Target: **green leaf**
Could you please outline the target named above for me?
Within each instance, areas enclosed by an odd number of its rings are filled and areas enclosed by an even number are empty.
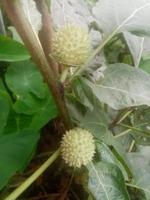
[[[23,130],[29,129],[29,127],[31,123],[31,121],[33,117],[32,115],[18,114],[12,109],[10,109],[9,116],[8,115],[7,123],[3,132],[3,134],[19,133],[22,129]]]
[[[19,131],[23,125],[23,129],[24,127],[22,121],[26,121],[25,125],[31,129],[38,130],[44,126],[49,120],[54,118],[57,116],[58,112],[56,105],[47,85],[43,82],[43,79],[40,73],[35,65],[29,61],[23,61],[25,62],[20,62],[14,63],[10,66],[6,74],[6,81],[8,86],[14,94],[16,96],[16,100],[13,106],[14,111],[17,113],[14,118],[15,118],[15,127],[19,127],[18,128]],[[7,129],[10,130],[11,128],[11,122],[10,125],[8,123]],[[30,119],[28,116],[25,115],[30,115]]]
[[[0,77],[0,90],[4,92],[6,92],[6,88],[5,87],[2,79]],[[0,73],[1,73],[1,72],[0,71]]]
[[[4,132],[3,131],[6,125],[9,112],[9,106],[10,108],[9,102],[10,104],[7,94],[6,94],[0,90],[0,134]]]
[[[44,98],[45,96],[45,89],[46,91],[45,85],[43,81],[43,79],[40,73],[37,69],[36,65],[29,61],[25,61],[21,62],[13,63],[9,66],[7,73],[6,74],[6,81],[8,85],[8,86],[11,90],[16,96],[18,100],[20,97],[25,98],[27,94],[27,93],[31,93],[35,95],[40,98]]]
[[[37,111],[33,116],[32,121],[31,119],[30,125],[29,127],[34,130],[38,130],[42,128],[46,123],[48,123],[49,120],[53,119],[58,116],[58,111],[54,101],[52,97],[49,93],[49,90],[47,90],[47,97],[43,100],[40,101],[39,104]]]
[[[34,150],[35,150],[36,145],[39,138],[39,134],[35,133],[31,131],[22,131],[18,134],[12,134],[4,135],[0,137],[0,189],[2,189],[7,183],[10,178],[17,172],[22,170],[29,161],[30,160]]]
[[[27,60],[31,57],[30,56],[26,48],[20,43],[14,40],[13,40],[10,38],[0,35],[0,61],[14,62],[17,61]]]
[[[95,83],[93,83],[85,79],[83,79],[86,85],[90,87],[94,94],[98,99],[98,100],[107,104],[114,109],[118,110],[133,106],[146,105],[150,105],[150,75],[138,68],[134,68],[128,65],[124,64],[113,64],[108,67],[104,72],[104,78],[101,79]]]
[[[57,109],[50,95],[48,95],[46,99],[42,100],[35,99],[37,100],[33,103],[35,103],[35,107],[34,114],[28,115],[30,114],[24,114],[25,112],[26,111],[22,109],[25,109],[26,107],[23,108],[21,105],[20,109],[20,113],[16,113],[12,108],[8,117],[7,124],[4,130],[4,134],[6,134],[14,132],[18,132],[22,130],[22,129],[26,129],[30,128],[32,130],[40,130],[44,125],[48,123],[48,121],[56,117],[58,113]],[[37,103],[38,101],[38,105]],[[30,109],[32,109],[31,107]],[[28,113],[28,110],[27,111]]]
[[[113,148],[112,146],[110,151],[110,148],[105,144],[101,142],[97,144],[97,150],[99,154],[99,159],[100,157],[101,161],[111,163],[118,166],[119,167],[121,171],[124,176],[125,179],[128,180],[132,177],[132,174],[128,166],[127,165],[125,160],[121,157],[117,151],[113,151]],[[117,152],[117,154],[116,154],[113,152]]]
[[[118,152],[122,153],[122,157],[124,153],[124,148],[120,142],[121,141],[116,140],[112,133],[108,128],[108,127],[111,122],[108,116],[108,114],[105,110],[105,108],[103,111],[103,108],[97,105],[93,105],[95,106],[95,109],[91,112],[92,111],[87,111],[87,113],[82,118],[80,117],[78,122],[79,126],[84,128],[90,130],[94,136],[99,142],[103,141],[106,144],[110,146],[113,146]],[[114,111],[113,114],[114,116]]]
[[[79,123],[81,127],[85,128],[90,130],[97,139],[101,140],[103,137],[103,136],[107,134],[108,130],[108,119],[106,113],[100,109],[100,106],[99,109],[96,109],[96,108],[92,111],[87,111],[87,112],[82,120],[81,118]]]
[[[88,167],[87,167],[89,171],[89,178],[88,187],[91,192],[95,198],[97,200],[129,200],[129,197],[126,188],[122,173],[118,167],[110,163],[102,162],[100,162],[96,164],[91,163]]]
[[[133,128],[131,129],[130,134],[132,134],[133,138],[135,139],[136,143],[143,145],[150,145],[150,107],[143,106],[139,108],[132,113],[132,118],[135,120],[131,120],[132,124],[132,126]]]
[[[140,66],[140,68],[144,70],[145,71],[150,74],[150,59],[146,59],[146,60],[141,61]]]
[[[33,118],[37,118],[42,117],[37,121],[42,120],[40,121],[45,121],[46,118],[51,119],[57,116],[58,113],[57,108],[54,101],[52,97],[49,93],[48,87],[47,89],[47,94],[45,98],[44,99],[40,99],[35,96],[28,93],[25,99],[20,98],[22,99],[16,101],[13,108],[17,113],[31,115],[36,116]]]
[[[86,108],[79,102],[77,98],[72,95],[67,95],[66,102],[69,113],[71,120],[75,122],[76,123],[80,122],[83,118],[85,116],[83,116],[84,114],[83,113],[85,112]]]
[[[85,87],[84,89],[84,85],[82,85],[82,81],[80,81],[79,77],[77,80],[76,78],[74,82],[73,83],[73,87],[74,93],[76,97],[79,102],[90,110],[93,110],[93,106],[89,99],[89,98],[92,94],[91,91],[87,91]]]
[[[131,167],[132,170],[134,175],[133,180],[134,181],[130,184],[132,185],[140,189],[140,188],[145,192],[147,199],[148,200],[150,199],[150,183],[149,185],[150,177],[150,148],[149,146],[145,147],[140,146],[138,152],[136,152],[128,153],[128,159],[130,163]]]
[[[36,113],[40,110],[41,110],[44,105],[45,107],[44,102],[45,104],[45,100],[47,100],[47,98],[41,99],[37,98],[36,96],[31,94],[32,93],[28,93],[27,92],[26,97],[22,96],[20,96],[20,98],[15,102],[13,107],[16,112],[22,114],[32,115]]]

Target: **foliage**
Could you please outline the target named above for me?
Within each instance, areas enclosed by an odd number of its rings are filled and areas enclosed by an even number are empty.
[[[71,65],[67,72],[64,65],[62,65],[56,81],[61,82],[63,93],[70,117],[74,126],[84,128],[90,131],[94,135],[96,146],[96,154],[94,160],[82,169],[86,175],[86,181],[80,180],[80,184],[84,189],[84,193],[89,197],[86,199],[119,200],[146,200],[150,200],[150,189],[149,185],[150,173],[149,150],[150,152],[150,56],[150,25],[148,20],[150,17],[150,4],[149,0],[128,0],[124,1],[114,0],[80,0],[50,1],[50,8],[55,28],[62,26],[66,23],[76,23],[88,30],[92,39],[93,50],[85,65],[73,67]],[[50,120],[58,117],[58,105],[48,87],[38,69],[38,66],[30,59],[30,55],[24,45],[7,36],[2,35],[0,39],[0,109],[1,113],[0,122],[0,178],[0,189],[4,188],[10,179],[16,172],[24,170],[35,153],[41,130]],[[28,18],[38,16],[34,25],[34,20],[29,20],[34,29],[36,25],[41,23],[41,16],[36,9]],[[32,1],[26,1],[24,6],[29,6]],[[61,91],[59,96],[62,98]]]
[[[0,175],[2,177],[0,183],[0,189],[4,186],[12,175],[18,171],[22,170],[28,163],[32,157],[36,147],[37,142],[39,138],[39,130],[51,119],[55,118],[57,115],[57,109],[51,94],[49,92],[47,85],[43,81],[42,77],[35,65],[29,59],[29,54],[26,54],[27,50],[19,43],[9,38],[8,39],[3,36],[3,41],[6,47],[7,48],[1,49],[2,53],[0,56],[1,61],[9,62],[6,71],[1,74],[0,99],[0,105],[1,115],[0,122],[1,126],[0,133],[0,150],[1,154]],[[12,49],[10,45],[13,45],[13,58],[12,55]],[[1,62],[1,68],[3,68],[4,63]],[[18,60],[28,59],[27,61],[20,61]],[[17,48],[19,45],[23,50]],[[17,54],[19,50],[20,54]]]
[[[109,163],[101,162],[100,162],[96,164],[91,166],[92,167],[88,167],[89,173],[89,181],[88,186],[94,197],[98,200],[102,199],[107,200],[112,199],[124,200],[128,200],[129,198],[128,193],[127,193],[123,178],[121,171],[114,165]]]

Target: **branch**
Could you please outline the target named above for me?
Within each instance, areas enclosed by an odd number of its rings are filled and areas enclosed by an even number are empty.
[[[37,7],[40,12],[42,16],[42,28],[39,33],[39,37],[44,51],[46,57],[54,73],[57,75],[58,69],[58,64],[54,61],[53,61],[49,55],[52,51],[51,45],[52,43],[53,28],[52,25],[52,19],[50,14],[46,3],[44,2],[46,1],[36,0],[35,2],[37,6]]]

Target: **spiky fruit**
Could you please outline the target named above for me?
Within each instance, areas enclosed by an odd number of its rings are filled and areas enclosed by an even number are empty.
[[[62,157],[69,166],[76,167],[80,168],[82,165],[85,165],[89,163],[92,159],[94,155],[95,151],[95,145],[94,141],[93,136],[89,131],[81,128],[75,128],[66,132],[62,139],[60,149]]]
[[[58,30],[54,35],[52,43],[52,55],[51,55],[57,62],[65,64],[69,66],[79,66],[85,63],[90,55],[91,51],[91,42],[88,34],[84,29],[77,25],[73,24],[68,24],[58,29]]]

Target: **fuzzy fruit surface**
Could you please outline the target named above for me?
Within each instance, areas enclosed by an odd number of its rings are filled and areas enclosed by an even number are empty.
[[[69,166],[81,168],[80,167],[83,165],[87,165],[92,160],[95,153],[95,143],[93,137],[93,136],[88,130],[80,128],[75,128],[66,132],[62,139],[60,149],[62,157]]]
[[[54,34],[52,42],[52,55],[51,55],[57,62],[62,63],[69,66],[79,66],[84,64],[87,60],[91,53],[91,49],[92,50],[90,38],[88,34],[84,29],[77,25],[73,24],[68,24],[58,29],[58,31]]]

